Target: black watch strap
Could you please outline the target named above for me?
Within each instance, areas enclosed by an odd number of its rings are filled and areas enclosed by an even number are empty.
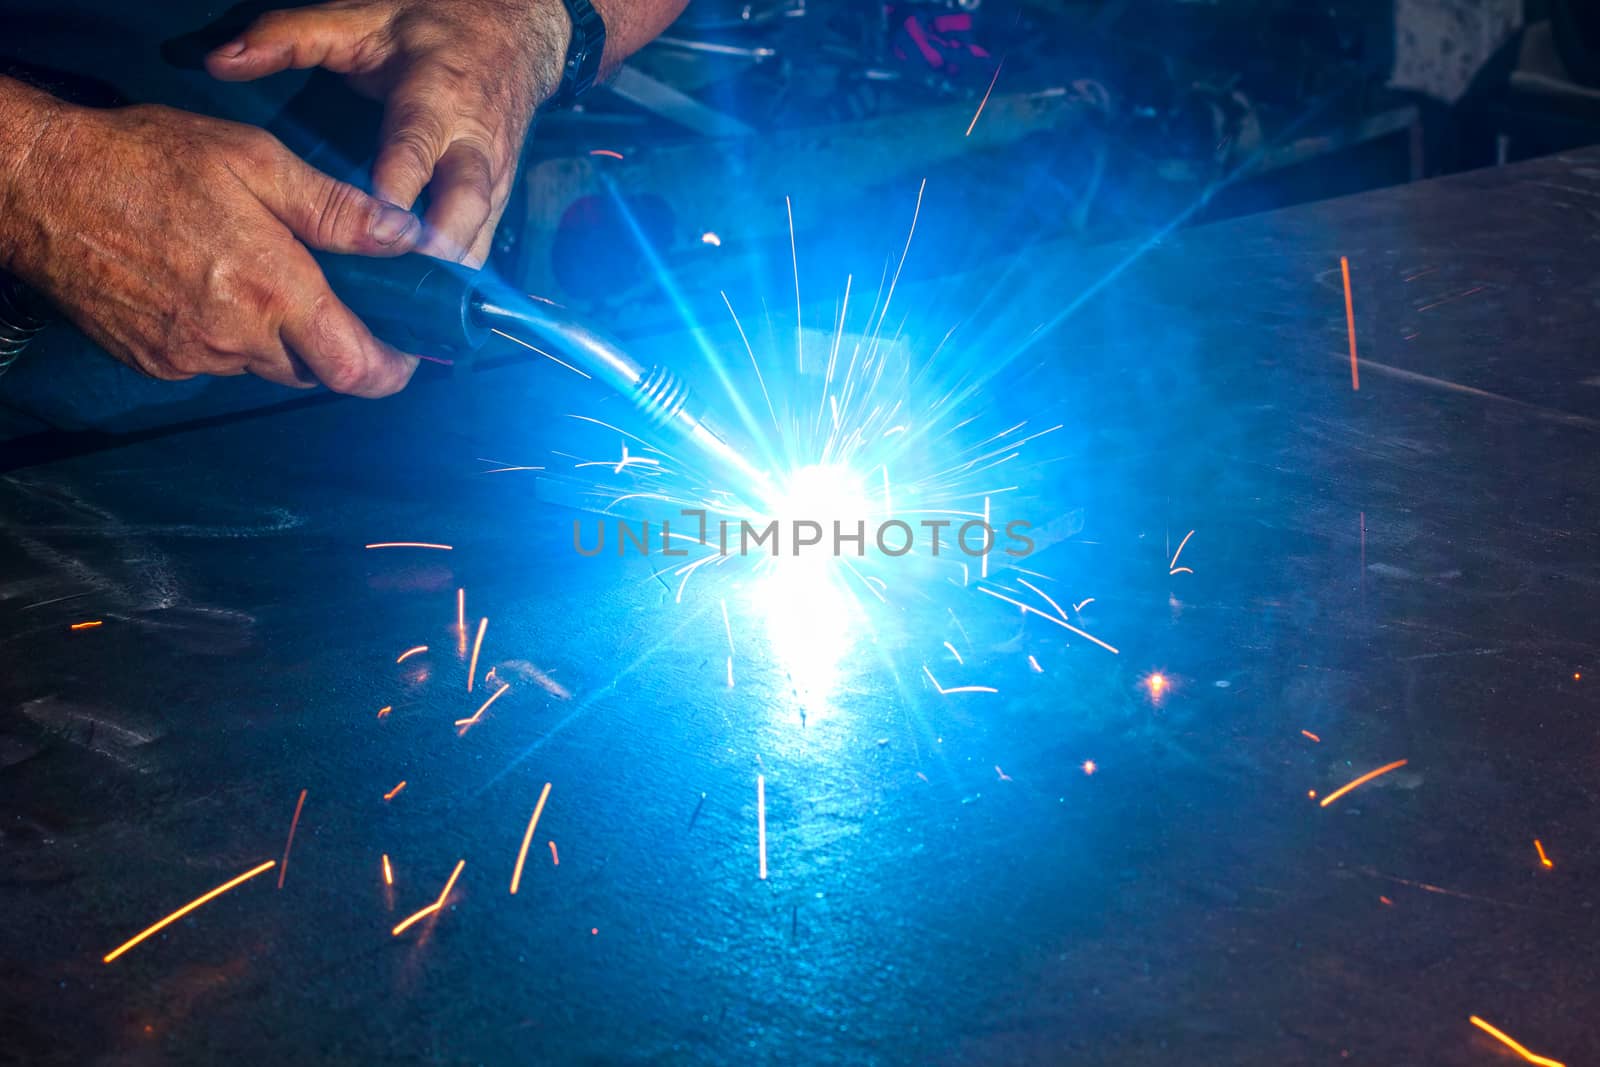
[[[548,107],[569,107],[598,80],[606,41],[606,26],[600,14],[588,0],[563,0],[572,24],[572,32],[559,86],[547,103]]]

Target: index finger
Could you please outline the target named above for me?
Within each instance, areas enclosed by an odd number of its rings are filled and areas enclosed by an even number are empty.
[[[383,397],[397,392],[407,384],[419,363],[416,357],[399,351],[378,340],[352,311],[335,296],[318,268],[306,256],[306,284],[298,288],[302,295],[279,326],[284,345],[302,360],[319,381],[334,392],[371,398]]]

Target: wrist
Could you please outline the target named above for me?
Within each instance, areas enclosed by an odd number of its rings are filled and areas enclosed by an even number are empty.
[[[10,79],[0,78],[0,159],[0,269],[30,281],[28,265],[43,236],[42,194],[61,178],[50,161],[51,146],[59,142],[77,109],[50,95]]]
[[[533,46],[532,54],[535,106],[541,106],[560,90],[572,31],[571,19],[563,0],[534,0],[530,7]]]

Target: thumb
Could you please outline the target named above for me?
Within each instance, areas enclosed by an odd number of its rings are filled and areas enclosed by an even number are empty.
[[[268,186],[254,191],[268,209],[307,246],[329,252],[375,256],[394,256],[411,251],[422,234],[421,221],[409,212],[371,196],[361,190],[322,173],[285,149],[283,165]]]
[[[373,8],[341,9],[327,4],[295,9],[271,11],[256,19],[242,35],[208,53],[204,64],[214,77],[228,81],[249,81],[288,69],[324,68],[341,73],[364,72],[377,66],[383,60],[380,47],[382,22]]]

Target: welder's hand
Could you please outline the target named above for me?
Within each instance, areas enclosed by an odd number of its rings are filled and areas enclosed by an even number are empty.
[[[411,250],[421,230],[419,219],[310,168],[269,134],[251,127],[151,105],[104,111],[63,106],[55,108],[5,192],[13,271],[50,297],[62,311],[113,356],[159,379],[251,373],[282,384],[309,387],[319,381],[334,391],[372,397],[394,393],[408,383],[417,360],[380,343],[330,289],[307,247],[387,257]]]
[[[245,81],[291,68],[321,67],[350,76],[356,89],[385,102],[385,117],[372,179],[377,196],[410,209],[425,186],[431,192],[422,252],[480,266],[487,257],[493,233],[508,200],[523,142],[535,109],[558,88],[570,33],[570,19],[561,0],[336,0],[307,7],[268,12],[240,37],[210,53],[206,66],[216,78]]]

